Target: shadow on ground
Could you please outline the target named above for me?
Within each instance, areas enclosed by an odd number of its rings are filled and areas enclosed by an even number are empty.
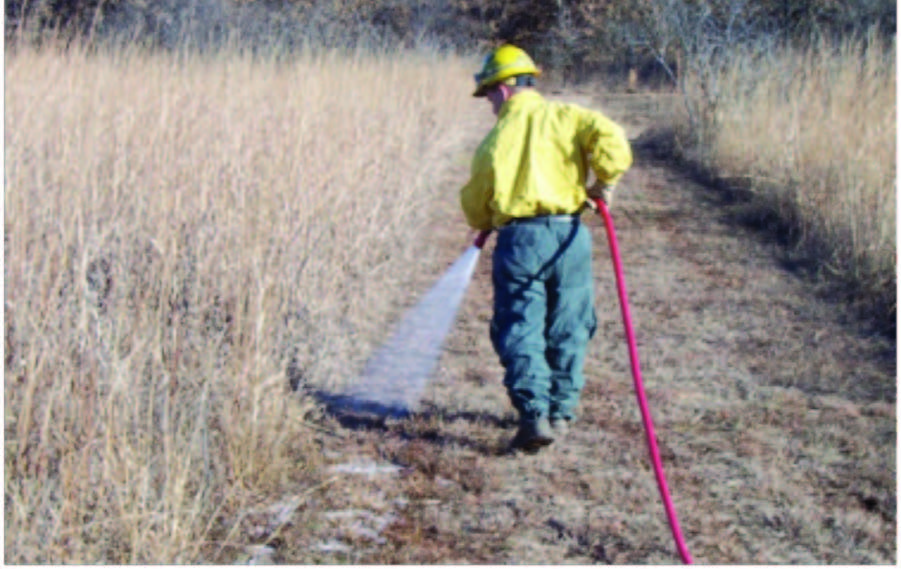
[[[412,411],[402,406],[390,405],[356,396],[318,391],[313,395],[325,405],[326,414],[336,420],[345,428],[356,431],[382,431],[404,442],[419,441],[444,449],[451,447],[468,449],[486,456],[507,455],[507,447],[503,444],[489,444],[471,437],[451,434],[447,426],[462,422],[471,425],[483,425],[506,431],[514,428],[517,422],[511,417],[500,417],[491,413],[462,411],[451,412],[432,405],[422,410]]]

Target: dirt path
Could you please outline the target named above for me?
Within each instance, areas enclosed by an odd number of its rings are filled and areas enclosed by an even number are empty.
[[[778,244],[732,221],[741,208],[636,145],[637,163],[622,183],[613,211],[624,261],[644,380],[673,499],[692,555],[698,563],[894,563],[896,555],[895,349],[891,341],[865,337],[844,321],[841,310],[812,294],[808,283],[784,265]],[[606,239],[600,219],[585,216],[594,236],[598,333],[591,345],[581,417],[568,437],[535,456],[509,456],[503,452],[515,428],[515,416],[502,386],[502,371],[488,339],[491,298],[489,241],[419,416],[389,423],[330,423],[334,436],[323,436],[323,451],[335,465],[366,459],[383,468],[331,481],[332,510],[346,513],[322,521],[317,532],[295,535],[284,560],[327,561],[376,563],[675,564],[679,562],[649,462],[631,375]],[[438,182],[446,186],[446,215],[436,221],[434,237],[442,244],[439,256],[450,264],[466,246],[466,233],[456,191],[468,175],[468,155],[490,126],[488,114],[474,118],[471,137]],[[565,98],[595,105],[626,125],[633,140],[650,124],[651,100],[643,95],[602,97],[593,103],[585,94]]]

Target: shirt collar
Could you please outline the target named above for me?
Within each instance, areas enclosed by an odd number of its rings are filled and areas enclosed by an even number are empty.
[[[512,111],[537,104],[543,101],[543,97],[537,90],[529,89],[515,94],[502,105],[498,115],[498,120],[503,118]]]

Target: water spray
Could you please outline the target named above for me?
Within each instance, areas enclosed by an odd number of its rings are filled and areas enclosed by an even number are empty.
[[[443,274],[435,284],[414,306],[407,310],[387,341],[368,359],[357,383],[342,395],[326,397],[334,410],[369,413],[381,416],[400,417],[408,415],[417,407],[428,381],[441,355],[444,341],[452,326],[461,303],[472,277],[482,248],[491,231],[485,231],[478,234],[473,243]]]
[[[612,218],[606,203],[599,199],[588,199],[588,206],[602,216],[605,225],[616,278],[617,287],[628,345],[635,390],[641,412],[651,459],[662,499],[677,548],[683,563],[691,564],[692,560],[680,528],[675,510],[667,485],[648,404],[641,376],[636,342],[633,330],[622,264]]]

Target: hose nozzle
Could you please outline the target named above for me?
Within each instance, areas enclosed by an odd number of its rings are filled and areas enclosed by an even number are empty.
[[[492,230],[486,230],[479,232],[472,244],[478,249],[482,249],[486,242]]]

